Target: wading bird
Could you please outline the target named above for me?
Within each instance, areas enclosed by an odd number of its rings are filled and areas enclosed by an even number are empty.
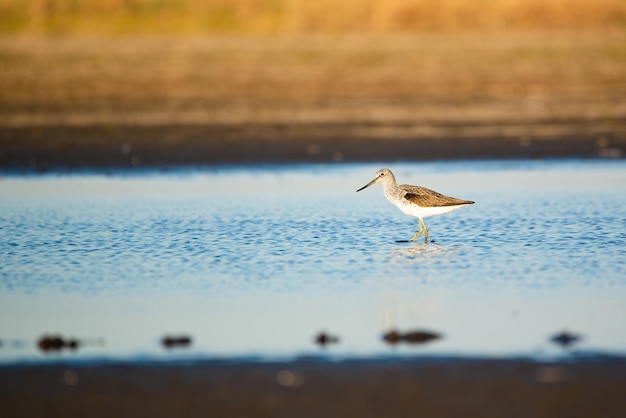
[[[443,214],[450,212],[467,205],[473,204],[475,202],[446,196],[434,191],[420,186],[406,185],[397,185],[393,173],[388,169],[381,169],[376,174],[373,180],[361,188],[356,191],[358,192],[376,183],[382,184],[385,197],[404,213],[410,216],[417,217],[419,221],[419,231],[409,241],[415,241],[423,232],[425,236],[424,242],[428,243],[428,230],[423,220],[426,217]]]

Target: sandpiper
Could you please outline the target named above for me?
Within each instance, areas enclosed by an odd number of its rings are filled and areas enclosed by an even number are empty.
[[[434,191],[420,186],[406,185],[397,185],[393,173],[388,169],[381,169],[376,174],[373,180],[361,188],[356,191],[358,192],[376,183],[382,183],[384,192],[386,198],[404,213],[410,216],[417,217],[419,221],[419,231],[409,241],[415,241],[423,232],[425,236],[424,242],[428,243],[428,230],[423,220],[426,217],[443,214],[453,211],[463,206],[469,205],[475,203],[472,201],[464,200],[446,196]]]

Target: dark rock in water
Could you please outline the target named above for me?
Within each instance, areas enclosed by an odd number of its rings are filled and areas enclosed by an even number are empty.
[[[68,349],[75,350],[79,347],[80,343],[75,339],[68,339],[70,340],[66,340],[66,346]]]
[[[62,351],[63,349],[76,350],[83,344],[79,340],[71,338],[66,339],[59,335],[44,335],[37,341],[37,345],[40,350],[46,352]]]
[[[383,335],[383,339],[389,343],[394,344],[398,343],[401,339],[401,334],[395,330],[392,330]]]
[[[338,336],[334,336],[326,333],[324,332],[320,332],[315,338],[315,343],[323,347],[329,344],[335,344],[339,343],[340,340]]]
[[[433,340],[441,339],[441,335],[436,333],[425,331],[417,331],[415,332],[410,332],[403,335],[403,341],[410,343],[424,343]]]
[[[44,335],[38,340],[37,344],[40,350],[45,352],[52,351],[59,351],[66,347],[66,343],[64,339],[60,336],[56,335],[48,336]]]
[[[192,341],[191,337],[187,336],[166,336],[161,340],[162,344],[166,349],[170,349],[180,347],[187,347],[191,345]]]
[[[410,344],[422,344],[434,340],[441,339],[443,335],[434,332],[418,330],[405,333],[401,333],[396,330],[391,330],[383,335],[383,339],[389,344],[394,345],[403,342]]]
[[[582,340],[582,336],[571,333],[567,331],[562,331],[562,332],[551,337],[550,340],[554,343],[566,348],[575,344]]]

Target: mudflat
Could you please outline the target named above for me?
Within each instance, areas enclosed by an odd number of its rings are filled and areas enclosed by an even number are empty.
[[[0,37],[0,168],[45,168],[87,166],[132,166],[272,162],[311,162],[477,158],[623,157],[626,144],[626,30],[589,30],[575,31],[493,31],[399,35],[324,35],[200,37],[180,36],[65,37],[7,36]]]
[[[308,417],[384,416],[471,417],[623,417],[626,404],[622,391],[626,383],[626,361],[614,358],[577,361],[538,362],[526,360],[435,359],[324,361],[316,360],[272,363],[242,362],[201,362],[189,364],[151,364],[19,366],[0,368],[0,404],[6,416],[39,417],[109,416],[148,417],[184,416],[275,417],[299,416]]]

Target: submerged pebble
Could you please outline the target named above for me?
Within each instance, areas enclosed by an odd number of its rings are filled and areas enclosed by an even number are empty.
[[[582,336],[575,334],[569,332],[565,330],[551,337],[550,340],[554,343],[559,345],[565,348],[567,348],[574,345],[582,340]]]
[[[59,335],[44,335],[37,341],[37,345],[40,350],[45,352],[54,351],[60,351],[64,349],[75,350],[79,348],[80,344],[78,340],[70,338],[66,339]]]
[[[325,347],[326,345],[333,344],[338,344],[340,340],[341,339],[337,336],[328,334],[324,332],[320,332],[315,338],[315,343],[322,347]]]
[[[394,345],[403,342],[410,344],[421,344],[442,338],[441,334],[433,332],[421,330],[413,331],[405,333],[401,333],[396,330],[391,330],[383,335],[383,339],[389,344]]]
[[[164,336],[161,341],[162,345],[167,349],[170,349],[180,347],[188,347],[191,345],[192,341],[191,337],[187,336]]]

